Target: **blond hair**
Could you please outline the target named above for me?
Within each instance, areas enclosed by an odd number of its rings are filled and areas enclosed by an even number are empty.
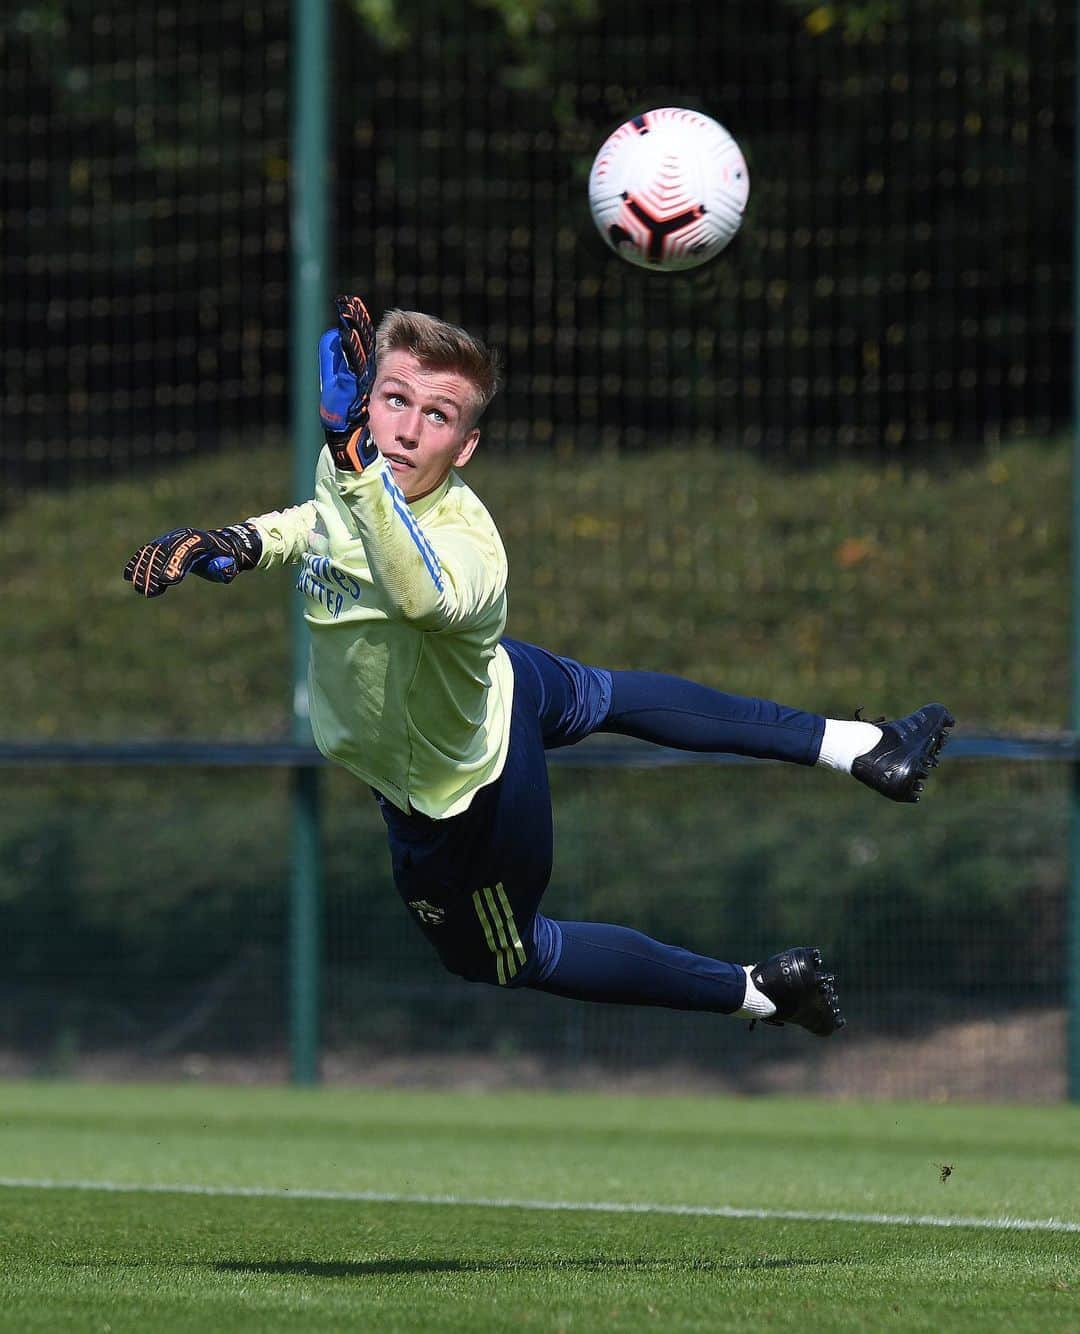
[[[377,357],[398,349],[409,352],[428,368],[455,372],[468,380],[475,390],[474,421],[480,417],[499,389],[501,381],[498,353],[462,328],[421,312],[392,308],[385,312],[377,329]]]

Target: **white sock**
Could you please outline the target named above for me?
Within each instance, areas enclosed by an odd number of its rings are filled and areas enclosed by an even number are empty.
[[[881,739],[882,733],[880,728],[868,722],[826,719],[823,738],[817,764],[850,774],[854,759],[873,749]]]
[[[776,1005],[754,984],[751,974],[752,970],[756,965],[743,966],[746,974],[746,993],[741,1007],[736,1013],[741,1016],[759,1018],[768,1018],[776,1014]]]

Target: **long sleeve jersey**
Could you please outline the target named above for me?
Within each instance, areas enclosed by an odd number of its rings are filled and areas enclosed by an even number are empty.
[[[326,447],[318,460],[314,498],[300,506],[252,518],[264,543],[260,569],[299,562],[298,589],[305,599],[305,619],[310,627],[309,698],[312,731],[319,750],[365,781],[398,807],[442,819],[466,810],[476,789],[495,780],[502,771],[508,745],[513,686],[512,666],[499,641],[505,625],[507,561],[495,523],[474,493],[453,472],[436,491],[409,505],[384,458],[361,473],[337,471]]]

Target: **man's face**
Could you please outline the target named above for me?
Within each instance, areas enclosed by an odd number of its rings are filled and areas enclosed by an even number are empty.
[[[437,489],[454,466],[463,466],[473,454],[480,432],[472,423],[476,391],[470,382],[454,371],[428,369],[409,351],[396,349],[379,358],[377,374],[371,397],[369,424],[377,448],[390,461],[396,480],[408,500],[416,500]]]

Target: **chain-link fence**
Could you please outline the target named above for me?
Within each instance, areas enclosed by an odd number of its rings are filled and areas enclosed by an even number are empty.
[[[917,0],[877,7],[885,21],[859,26],[852,16],[875,6],[744,0],[722,6],[584,3],[517,6],[401,1],[396,24],[379,35],[347,4],[335,8],[333,200],[337,281],[384,305],[418,306],[466,323],[505,349],[509,384],[492,438],[507,444],[591,448],[720,441],[796,460],[834,456],[838,447],[893,459],[1020,434],[1042,435],[1068,422],[1074,6]],[[8,487],[110,472],[218,447],[285,421],[289,7],[285,0],[235,0],[199,10],[71,1],[10,5],[0,23],[5,298],[1,360],[3,456]],[[589,222],[584,185],[592,152],[615,123],[640,109],[664,104],[699,106],[728,125],[745,147],[753,180],[749,218],[734,251],[698,274],[661,278],[633,270],[609,254]]]
[[[870,806],[874,798],[834,777],[764,765],[555,769],[558,859],[545,910],[563,918],[624,922],[701,952],[750,961],[786,942],[818,943],[838,969],[851,1027],[831,1044],[715,1016],[578,1004],[541,995],[466,984],[444,974],[389,883],[380,817],[368,794],[344,774],[332,776],[324,814],[327,886],[323,1012],[326,1072],[345,1079],[595,1083],[606,1081],[873,1095],[1061,1098],[1065,1089],[1065,919],[1067,770],[1063,765],[955,763],[941,772],[939,800],[920,811]],[[91,783],[68,774],[4,775],[0,843],[0,916],[5,944],[4,1017],[0,1043],[9,1070],[67,1073],[230,1072],[253,1079],[285,1071],[288,789],[283,776],[170,768],[152,785],[137,771],[109,771]]]

